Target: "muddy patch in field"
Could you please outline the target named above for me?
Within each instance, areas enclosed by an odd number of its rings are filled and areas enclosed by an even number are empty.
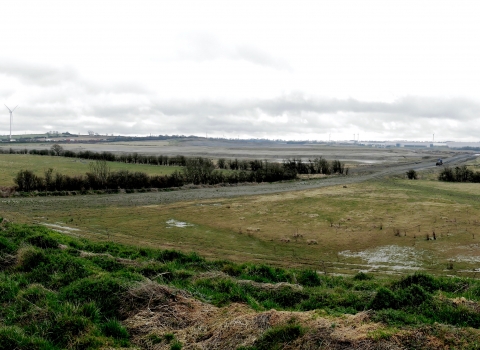
[[[394,245],[387,245],[389,246],[384,246],[357,252],[353,252],[349,250],[340,252],[339,255],[348,258],[360,258],[368,263],[369,265],[382,266],[386,268],[397,270],[407,268],[421,268],[425,252],[411,247],[402,247]]]
[[[178,228],[183,228],[195,226],[192,224],[180,221],[174,220],[175,219],[171,219],[167,221],[166,220],[167,228],[177,227]]]

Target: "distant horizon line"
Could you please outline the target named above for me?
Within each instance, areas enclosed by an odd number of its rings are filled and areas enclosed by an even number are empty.
[[[208,136],[169,134],[159,134],[155,135],[149,134],[142,135],[120,134],[103,134],[97,133],[91,134],[73,133],[67,132],[55,132],[20,134],[12,134],[12,139],[33,138],[58,138],[71,136],[75,137],[106,138],[135,138],[139,139],[152,138],[192,138],[208,140],[242,141],[259,141],[282,142],[296,142],[303,143],[307,142],[322,143],[410,143],[435,144],[458,143],[480,143],[480,140],[476,141],[440,140],[420,140],[398,139],[370,140],[348,139],[325,140],[323,139],[289,139],[275,138],[241,137],[222,137]],[[9,137],[9,134],[2,134],[0,137]]]

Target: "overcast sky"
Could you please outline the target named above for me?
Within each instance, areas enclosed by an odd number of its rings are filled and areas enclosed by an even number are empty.
[[[419,140],[437,140],[480,141],[480,20],[480,1],[384,1],[346,0],[326,1],[174,0],[137,1],[8,0],[1,3],[0,38],[0,102],[11,108],[20,105],[14,113],[13,134],[51,131],[82,133],[92,130],[98,133],[138,135],[176,134],[234,138],[333,139],[382,140],[400,139]],[[9,112],[3,105],[0,117],[0,135],[9,133]]]

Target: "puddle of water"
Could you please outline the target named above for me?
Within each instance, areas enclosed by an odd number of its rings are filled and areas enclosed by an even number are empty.
[[[363,272],[368,272],[385,269],[394,270],[410,270],[414,271],[422,269],[421,267],[415,266],[388,265],[376,264],[364,264],[342,263],[336,263],[335,267],[338,268],[345,268],[362,271]]]
[[[184,222],[178,221],[173,219],[169,219],[171,220],[166,221],[167,227],[168,228],[174,227],[183,228],[194,226],[195,225]]]
[[[420,267],[422,264],[421,260],[423,252],[411,247],[403,247],[392,245],[388,246],[385,246],[358,252],[345,251],[338,253],[342,256],[350,258],[360,258],[364,260],[369,264],[376,265],[382,265],[389,268],[398,270],[407,268]]]
[[[53,228],[55,228],[70,231],[80,231],[80,229],[68,227],[69,226],[64,226],[57,224],[42,223],[42,225]]]
[[[38,223],[40,224],[47,227],[56,232],[63,233],[63,234],[72,235],[78,238],[79,234],[73,232],[78,231],[82,231],[79,229],[61,225],[57,223],[58,224],[42,223]]]

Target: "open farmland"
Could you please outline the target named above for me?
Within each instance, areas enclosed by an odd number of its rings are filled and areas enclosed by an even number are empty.
[[[429,181],[392,180],[351,185],[346,188],[335,186],[305,191],[222,199],[191,201],[187,199],[172,204],[155,204],[153,197],[163,193],[133,194],[116,195],[115,201],[123,201],[122,205],[107,202],[110,195],[80,197],[3,199],[1,202],[5,216],[19,222],[39,223],[72,235],[151,247],[172,248],[184,251],[196,251],[211,258],[226,258],[238,261],[260,261],[286,266],[305,265],[329,272],[351,273],[361,271],[409,272],[423,270],[439,273],[474,275],[473,271],[480,263],[478,244],[480,237],[480,221],[476,220],[480,213],[480,188],[472,184],[440,184]]]
[[[349,176],[303,176],[301,180],[257,184],[200,186],[189,185],[166,190],[141,189],[133,193],[51,196],[46,192],[39,196],[16,195],[0,199],[0,284],[2,307],[0,314],[0,348],[117,348],[176,349],[182,348],[225,349],[319,348],[338,349],[397,349],[478,348],[480,343],[480,287],[479,283],[480,189],[479,184],[438,182],[437,177],[441,168],[434,165],[435,158],[441,157],[448,166],[464,165],[476,167],[476,154],[423,150],[374,150],[357,147],[321,148],[316,145],[309,152],[332,159],[351,159]],[[2,155],[15,164],[31,169],[34,163],[40,173],[50,167],[62,172],[83,173],[89,169],[85,160],[45,156],[20,155]],[[291,157],[309,157],[295,145],[273,156],[276,161]],[[110,163],[112,169],[161,171],[162,167]],[[260,158],[266,154],[241,148],[229,152]],[[406,180],[405,172],[412,169],[418,172],[419,180]],[[138,150],[137,145],[129,145],[129,153]]]
[[[302,149],[303,154],[317,150],[316,155],[330,154],[342,159],[359,157],[363,162],[352,162],[353,175],[349,176],[282,183],[227,187],[184,189],[176,191],[92,196],[15,198],[2,199],[0,203],[5,216],[19,222],[38,223],[74,235],[152,247],[173,248],[185,251],[195,251],[212,258],[226,258],[238,261],[258,261],[287,266],[309,266],[325,272],[350,273],[365,271],[405,273],[420,270],[452,274],[474,275],[480,260],[476,243],[480,236],[480,222],[475,221],[480,213],[480,186],[473,184],[458,184],[440,183],[435,180],[435,167],[431,162],[440,154],[427,150],[382,150],[357,147],[321,147],[316,145]],[[403,175],[410,167],[425,171],[424,180],[410,181],[403,179]],[[276,159],[287,158],[299,152],[297,144],[277,151]],[[228,149],[231,154],[254,154],[254,149],[250,147]],[[453,151],[441,155],[444,159],[462,161],[471,156],[455,156]],[[127,144],[130,152],[149,145]],[[255,154],[273,152],[270,146]],[[216,148],[214,144],[208,146],[212,154]],[[185,146],[163,145],[179,149]],[[224,148],[216,154],[225,155]],[[109,144],[94,147],[113,147]],[[40,161],[46,157],[35,157]]]
[[[76,158],[70,158],[51,156],[46,156],[22,154],[0,154],[0,186],[14,186],[14,178],[20,170],[31,170],[38,175],[43,176],[44,172],[50,168],[59,173],[72,176],[77,175],[83,175],[89,171],[89,165],[92,161]],[[129,164],[114,162],[108,162],[108,165],[112,171],[123,170],[143,172],[149,175],[168,175],[181,168],[175,166],[154,166],[138,164]]]
[[[192,156],[200,156],[215,159],[221,158],[258,159],[272,161],[281,161],[287,158],[299,157],[306,159],[321,156],[329,160],[337,159],[348,164],[384,164],[411,161],[418,161],[425,159],[445,158],[457,153],[448,149],[406,148],[391,148],[387,149],[340,144],[324,144],[308,143],[300,144],[281,142],[257,141],[185,139],[177,139],[166,141],[109,142],[101,143],[84,143],[78,142],[64,143],[60,144],[65,150],[121,153],[131,153],[136,152],[147,155],[151,154],[173,156],[177,155]],[[11,148],[17,150],[50,149],[53,143],[33,143],[0,145],[0,149],[7,151]]]

